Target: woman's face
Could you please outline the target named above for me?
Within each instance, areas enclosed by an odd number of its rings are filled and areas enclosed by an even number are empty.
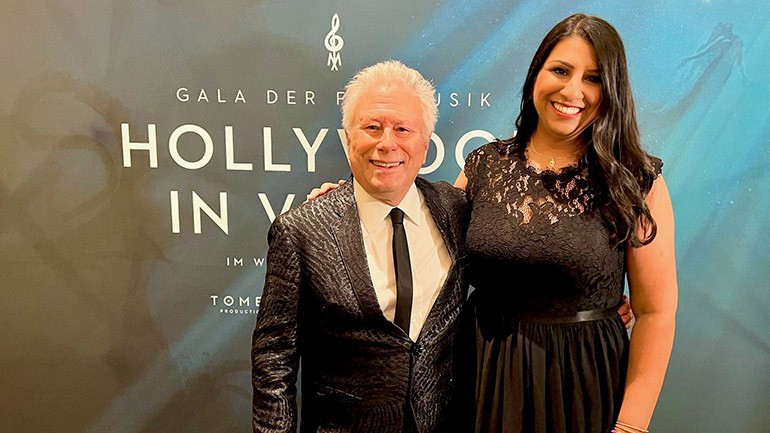
[[[602,95],[601,77],[596,63],[594,48],[583,39],[577,36],[571,36],[556,44],[537,75],[533,92],[533,102],[539,117],[537,131],[559,141],[567,139],[578,140],[583,130],[596,119]]]

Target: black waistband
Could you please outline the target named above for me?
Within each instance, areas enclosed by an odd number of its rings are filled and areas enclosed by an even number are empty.
[[[515,318],[521,321],[544,324],[556,324],[573,323],[600,320],[613,317],[618,315],[617,311],[618,307],[609,307],[611,308],[580,311],[573,314],[560,316],[558,315],[553,315],[526,313],[518,313],[514,314]]]

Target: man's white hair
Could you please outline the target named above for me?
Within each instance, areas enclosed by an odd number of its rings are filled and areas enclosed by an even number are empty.
[[[345,131],[350,131],[353,126],[354,121],[353,117],[357,106],[363,94],[379,85],[390,85],[403,86],[414,91],[414,95],[417,97],[423,116],[424,133],[429,137],[434,130],[437,120],[438,112],[435,100],[435,87],[417,71],[396,60],[381,61],[360,71],[346,84],[342,105],[342,124]]]

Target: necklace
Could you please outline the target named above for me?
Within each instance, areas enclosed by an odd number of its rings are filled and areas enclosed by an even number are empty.
[[[536,150],[531,139],[528,144],[529,144],[528,148],[530,148],[536,155],[540,157],[548,160],[548,164],[550,168],[554,167],[557,160],[559,160],[571,157],[581,152],[584,149],[580,148],[572,153],[566,155],[556,156],[552,156],[550,157],[542,154]]]

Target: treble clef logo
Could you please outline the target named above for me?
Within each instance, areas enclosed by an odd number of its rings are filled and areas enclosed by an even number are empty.
[[[332,18],[331,23],[331,29],[325,37],[324,44],[329,53],[327,62],[327,66],[331,66],[331,71],[337,71],[342,64],[341,58],[339,53],[344,44],[342,37],[336,34],[340,27],[340,21],[338,13],[335,13]]]

